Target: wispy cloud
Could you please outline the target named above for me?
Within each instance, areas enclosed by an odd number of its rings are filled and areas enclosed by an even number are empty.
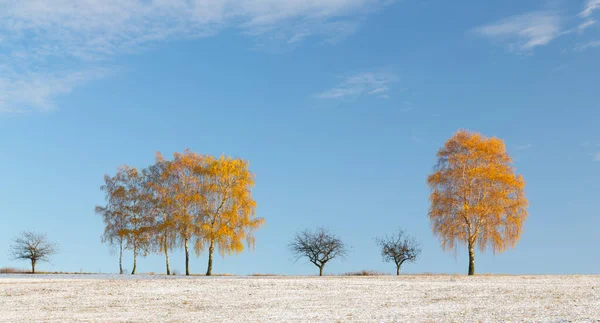
[[[532,148],[533,146],[533,144],[525,144],[517,146],[516,145],[516,149],[519,150],[527,150]]]
[[[393,74],[382,72],[366,72],[346,77],[339,84],[332,88],[317,94],[316,97],[323,99],[335,99],[354,100],[362,96],[374,96],[383,99],[389,98],[390,85],[394,82],[396,78]]]
[[[582,51],[593,48],[600,47],[600,40],[593,40],[595,41],[591,41],[584,43],[582,43],[578,45],[575,47],[575,51]]]
[[[585,3],[584,9],[580,14],[580,16],[584,17],[588,17],[592,15],[594,11],[600,9],[600,0],[587,0],[586,5]]]
[[[85,71],[55,73],[31,73],[19,75],[4,75],[0,76],[0,114],[24,114],[35,110],[40,111],[47,111],[51,110],[55,107],[53,102],[56,96],[69,93],[78,86],[92,79],[102,77],[110,72],[104,69],[99,68]]]
[[[561,31],[561,20],[560,16],[552,12],[546,11],[537,11],[529,13],[515,16],[490,24],[476,28],[475,32],[487,38],[507,44],[510,50],[517,51],[526,52],[530,51],[536,47],[546,45],[560,35]]]
[[[225,29],[235,29],[261,43],[264,39],[274,40],[282,44],[296,44],[311,37],[317,37],[331,43],[339,41],[355,32],[366,15],[394,1],[388,0],[152,0],[0,0],[0,77],[0,111],[18,112],[47,109],[55,96],[66,93],[93,77],[86,77],[91,72],[100,69],[116,57],[139,52],[158,45],[162,42],[178,39],[190,39],[213,36]],[[42,86],[35,82],[54,79],[56,86]]]
[[[600,152],[599,152],[595,154],[594,159],[595,162],[600,162]]]
[[[597,21],[593,19],[588,19],[578,24],[574,27],[561,32],[559,35],[560,36],[576,33],[580,35],[582,34],[588,29],[596,25]]]
[[[597,21],[593,19],[588,19],[578,25],[576,29],[577,29],[578,32],[581,33],[587,29],[595,25],[596,25]]]

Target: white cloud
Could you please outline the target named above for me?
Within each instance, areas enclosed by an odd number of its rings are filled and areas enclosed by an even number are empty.
[[[600,162],[600,152],[599,152],[595,154],[594,159],[595,162]]]
[[[0,93],[4,93],[0,98],[0,111],[14,111],[26,109],[46,109],[55,95],[68,92],[88,78],[80,77],[89,70],[94,70],[119,56],[139,52],[164,41],[212,36],[225,29],[236,29],[260,42],[264,39],[274,39],[282,44],[295,44],[310,37],[318,37],[328,42],[339,41],[355,32],[365,15],[393,1],[386,0],[120,0],[0,0],[0,72]],[[64,80],[61,86],[39,86],[35,80]]]
[[[389,89],[389,87],[385,86],[383,87],[379,87],[372,90],[368,93],[369,95],[376,94],[380,94],[388,91]]]
[[[392,74],[380,72],[366,72],[343,78],[343,81],[333,88],[320,93],[316,95],[318,98],[325,99],[340,99],[351,100],[356,99],[364,95],[377,97],[383,99],[389,98],[390,84],[394,82],[396,78]]]
[[[578,25],[577,30],[580,33],[593,26],[597,23],[597,21],[593,19],[589,19]]]
[[[600,47],[600,40],[593,40],[595,41],[591,41],[584,43],[580,44],[575,47],[575,51],[579,51],[578,52],[593,48]]]
[[[525,150],[529,149],[533,147],[533,144],[523,144],[525,145],[520,145],[515,148],[518,150]]]
[[[72,72],[64,72],[59,74],[45,73],[30,73],[19,75],[13,75],[3,74],[0,78],[0,114],[19,114],[26,113],[32,110],[44,111],[48,111],[54,108],[54,99],[59,95],[69,93],[78,86],[92,79],[99,78],[110,72],[104,69],[92,69],[92,70]]]
[[[560,33],[559,36],[567,35],[570,34],[574,33],[583,34],[585,30],[586,30],[596,25],[597,21],[593,19],[587,19],[575,27],[570,29],[568,29]]]
[[[587,0],[586,5],[585,3],[584,9],[580,14],[580,16],[584,17],[588,17],[592,15],[594,11],[600,9],[600,0]]]
[[[521,15],[513,16],[498,22],[476,28],[475,32],[485,37],[498,41],[507,43],[511,50],[524,51],[529,51],[539,46],[547,45],[560,34],[561,28],[561,20],[559,16],[551,12],[543,11],[538,11]]]

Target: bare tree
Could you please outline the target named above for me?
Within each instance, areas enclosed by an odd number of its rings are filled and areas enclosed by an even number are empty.
[[[405,234],[402,230],[398,230],[398,232],[391,236],[386,236],[382,238],[376,238],[376,242],[381,247],[381,253],[384,262],[392,262],[396,265],[397,275],[400,275],[401,265],[406,262],[415,262],[421,252],[420,244],[412,237]]]
[[[12,256],[13,260],[27,260],[31,261],[32,273],[35,273],[36,264],[39,262],[48,262],[50,256],[56,254],[58,250],[58,245],[54,242],[50,242],[45,234],[41,234],[32,232],[23,232],[20,237],[16,238],[10,248],[10,253]]]
[[[340,239],[327,229],[323,228],[319,228],[314,231],[309,230],[305,230],[297,233],[293,240],[290,242],[289,247],[291,251],[296,258],[296,261],[303,257],[307,257],[309,261],[319,268],[319,276],[323,276],[323,270],[326,263],[335,258],[345,258],[348,252],[348,246]]]

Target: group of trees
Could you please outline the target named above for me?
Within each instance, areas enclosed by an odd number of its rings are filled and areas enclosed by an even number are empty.
[[[305,230],[297,233],[289,245],[289,249],[295,257],[295,260],[306,257],[313,265],[319,268],[319,276],[323,276],[324,267],[330,261],[337,258],[345,258],[349,251],[349,246],[329,230],[324,228],[319,228],[313,231],[311,230]],[[385,262],[393,262],[396,267],[396,274],[400,275],[401,266],[406,262],[415,262],[422,251],[419,244],[413,237],[407,236],[401,229],[393,235],[376,238],[376,242],[380,248],[381,256]]]
[[[158,152],[154,164],[140,171],[133,167],[124,166],[119,168],[117,174],[113,176],[105,175],[105,183],[101,188],[105,193],[106,205],[96,207],[96,213],[102,216],[105,226],[102,241],[117,247],[119,251],[119,272],[123,273],[122,258],[124,250],[131,250],[133,254],[133,266],[132,275],[136,272],[138,256],[145,256],[150,253],[159,253],[165,256],[167,275],[171,274],[169,260],[169,252],[177,248],[184,248],[186,275],[190,275],[190,248],[198,256],[203,252],[208,251],[208,263],[206,275],[211,275],[213,255],[216,248],[221,255],[243,252],[245,242],[248,247],[254,247],[254,231],[264,224],[264,220],[255,215],[256,204],[250,191],[254,184],[254,175],[248,170],[248,161],[227,157],[216,158],[212,156],[196,154],[187,150],[183,153],[175,153],[172,160],[167,160]]]
[[[184,248],[186,275],[190,274],[190,248],[197,254],[208,251],[207,276],[212,274],[212,261],[215,248],[222,255],[241,252],[244,248],[244,240],[251,248],[254,244],[254,233],[265,221],[255,215],[256,204],[251,193],[255,176],[249,171],[247,162],[240,159],[195,154],[187,150],[183,153],[175,153],[172,160],[166,160],[158,152],[154,164],[140,171],[132,167],[122,166],[114,176],[106,175],[102,188],[106,196],[106,205],[96,207],[96,212],[102,216],[105,226],[102,241],[118,247],[120,272],[123,273],[122,258],[124,249],[133,251],[133,274],[135,274],[137,257],[153,253],[165,254],[166,273],[170,275],[169,252],[177,248]],[[495,254],[514,247],[520,238],[524,223],[528,216],[523,177],[516,174],[510,157],[502,140],[467,131],[457,131],[438,152],[436,167],[426,179],[431,190],[429,216],[433,233],[440,239],[443,250],[452,251],[463,245],[468,249],[469,263],[468,275],[475,275],[475,248],[483,252],[490,247]],[[326,264],[333,259],[346,257],[348,250],[347,245],[326,229],[300,231],[288,247],[297,258],[305,257],[319,269],[321,275]],[[384,260],[395,263],[399,275],[402,263],[416,260],[420,252],[418,242],[399,231],[396,235],[377,239]],[[30,260],[34,273],[37,262],[46,260],[57,248],[42,235],[26,232],[10,248],[14,258]]]
[[[437,153],[437,163],[432,174],[427,177],[427,182],[431,190],[429,210],[428,214],[433,232],[440,240],[442,248],[447,251],[454,251],[460,246],[467,246],[469,259],[468,275],[475,275],[475,250],[477,246],[482,253],[489,247],[495,253],[500,253],[514,247],[521,236],[524,223],[528,216],[528,202],[524,194],[525,183],[522,176],[516,174],[503,141],[495,137],[489,138],[477,133],[461,130],[454,134]],[[345,256],[347,252],[346,244],[323,228],[315,232],[305,231],[298,233],[290,245],[291,252],[298,257],[307,257],[309,261],[319,268],[321,274],[326,263],[332,259]],[[385,261],[395,262],[399,274],[402,263],[415,260],[421,250],[413,238],[405,238],[400,230],[398,235],[377,240]]]

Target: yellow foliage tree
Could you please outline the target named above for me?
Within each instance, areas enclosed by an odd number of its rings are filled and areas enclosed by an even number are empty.
[[[200,215],[197,229],[196,252],[198,253],[208,246],[208,266],[206,274],[209,277],[212,273],[213,254],[216,246],[222,256],[229,254],[242,252],[244,248],[243,241],[245,240],[248,246],[254,247],[254,230],[258,229],[265,221],[255,216],[256,202],[252,199],[251,189],[254,185],[254,175],[250,172],[246,161],[223,156],[217,159],[210,156],[205,156],[205,163],[203,168],[196,170],[201,180],[200,192],[202,205],[200,209]]]
[[[494,253],[504,251],[515,246],[521,235],[524,222],[528,215],[527,210],[528,202],[524,194],[524,181],[521,175],[516,175],[512,166],[512,160],[507,153],[505,145],[501,139],[484,137],[480,134],[466,131],[459,131],[437,152],[438,162],[434,172],[426,179],[431,190],[429,217],[433,231],[440,239],[443,250],[456,250],[458,245],[465,244],[469,252],[469,275],[475,275],[475,245],[483,252],[490,246]]]
[[[173,161],[169,163],[168,171],[169,173],[168,195],[172,209],[173,226],[180,242],[184,248],[186,265],[186,275],[190,275],[190,268],[189,245],[198,230],[197,230],[200,207],[202,203],[202,197],[200,188],[202,183],[202,177],[198,176],[202,169],[205,162],[205,157],[186,150],[183,154],[175,153]]]

